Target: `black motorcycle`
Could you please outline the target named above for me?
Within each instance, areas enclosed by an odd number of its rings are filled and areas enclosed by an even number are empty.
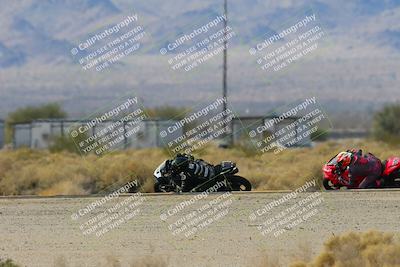
[[[193,185],[193,189],[190,190],[190,192],[203,192],[208,190],[216,185],[223,185],[218,187],[216,191],[222,192],[225,191],[251,191],[251,183],[246,179],[240,176],[236,175],[239,171],[234,162],[228,161],[224,161],[220,164],[215,166],[214,165],[215,175],[206,181],[198,180],[198,183]],[[169,161],[167,159],[155,169],[154,174],[155,181],[154,190],[156,192],[182,192],[181,180],[180,176],[171,172],[169,165]]]

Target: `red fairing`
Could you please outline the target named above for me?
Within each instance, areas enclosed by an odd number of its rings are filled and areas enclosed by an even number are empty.
[[[398,157],[389,157],[387,161],[385,166],[383,167],[385,168],[383,173],[385,176],[389,176],[390,175],[394,172],[400,169],[400,158]]]
[[[350,180],[349,177],[349,171],[348,169],[339,176],[336,171],[337,163],[336,156],[332,158],[329,162],[324,165],[322,169],[324,178],[324,180],[329,180],[333,185],[337,189],[342,186],[346,186],[348,188],[358,188],[360,183],[366,178],[361,176],[359,177],[355,176],[351,178],[354,179],[354,183],[352,187],[349,187],[348,184]],[[376,188],[381,188],[381,179],[386,179],[392,177],[396,178],[400,178],[400,157],[390,157],[382,164],[386,164],[383,167],[382,177],[376,181]],[[359,162],[363,162],[364,158],[359,158]],[[357,160],[356,154],[354,159]]]
[[[323,170],[324,179],[328,179],[329,180],[334,184],[339,184],[338,177],[338,175],[334,173],[335,169],[335,166],[333,165],[325,164],[323,167],[322,172]]]
[[[339,180],[339,176],[336,172],[335,174],[336,166],[336,156],[329,161],[329,162],[324,165],[322,169],[324,177],[324,179],[330,180],[331,182],[334,186],[346,186],[351,189],[352,188],[358,188],[359,184],[362,182],[365,177],[354,177],[355,181],[354,180],[354,185],[350,187],[348,184],[350,182],[349,171],[347,168],[341,175],[342,180],[343,181]],[[357,160],[358,158],[355,154],[353,159]]]
[[[328,163],[324,165],[322,170],[323,170],[324,179],[328,179],[329,180],[335,185],[343,185],[343,183],[339,180],[339,176],[336,172],[335,174],[336,166],[329,163]],[[350,171],[346,170],[342,173],[341,177],[347,182],[351,181],[350,180],[349,177],[349,172]]]

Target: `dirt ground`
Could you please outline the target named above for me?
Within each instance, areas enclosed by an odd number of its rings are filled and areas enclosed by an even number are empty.
[[[197,198],[193,201],[195,195],[162,195],[122,196],[107,201],[89,212],[87,207],[91,203],[100,201],[103,197],[7,198],[0,198],[0,258],[10,258],[22,266],[134,266],[139,260],[162,259],[169,266],[257,266],[257,262],[266,255],[276,257],[285,265],[297,254],[312,256],[318,252],[326,238],[347,231],[361,231],[372,229],[393,232],[399,231],[400,212],[400,191],[349,191],[345,192],[322,192],[318,197],[322,201],[316,202],[316,193],[302,193],[272,208],[269,203],[288,197],[287,193],[261,193],[213,194],[201,199]],[[275,230],[262,234],[261,226],[264,221],[269,228],[273,223],[270,218],[278,218],[281,211],[287,211],[278,221],[289,223],[279,231]],[[82,232],[95,224],[102,225],[103,229],[107,226],[108,231],[100,235],[100,231]],[[112,227],[109,217],[118,214],[115,220],[124,218],[123,222]],[[177,225],[181,226],[188,224],[187,231],[175,231]],[[307,211],[295,213],[314,201]],[[293,214],[302,219],[295,224]],[[176,204],[185,203],[181,211]],[[208,214],[211,219],[204,223],[208,219],[201,214]],[[197,231],[192,230],[197,225]]]

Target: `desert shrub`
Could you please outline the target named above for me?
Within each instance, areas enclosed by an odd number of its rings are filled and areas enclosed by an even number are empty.
[[[347,266],[347,267],[370,266],[400,266],[400,259],[398,256],[400,252],[400,242],[394,239],[393,234],[386,233],[375,231],[367,231],[369,232],[359,233],[352,232],[332,237],[324,244],[323,251],[312,261],[308,263],[300,262],[290,265],[293,267],[297,266],[312,267]]]
[[[398,143],[400,140],[400,125],[399,121],[400,113],[400,104],[392,104],[385,107],[374,115],[373,128],[373,136],[378,140],[384,141],[390,143]]]
[[[312,259],[310,250],[299,247],[296,253],[290,257],[294,260],[288,265],[291,267],[355,267],[364,266],[369,267],[382,266],[391,267],[400,266],[400,259],[398,256],[400,252],[400,241],[396,239],[393,234],[370,230],[366,232],[351,232],[331,237],[325,242],[321,252]],[[265,254],[261,263],[257,266],[264,267],[271,267],[288,266],[283,264],[277,259],[272,257],[273,261],[271,261],[271,255]]]
[[[327,140],[329,136],[329,132],[327,130],[318,128],[315,132],[311,133],[310,138],[312,139],[310,140],[321,142],[321,141],[325,141]]]
[[[68,133],[68,135],[58,136],[53,137],[53,139],[49,148],[50,152],[60,152],[65,151],[78,154],[81,154],[80,149],[79,151],[78,145],[80,142],[85,141],[88,137],[87,135],[83,133],[84,134],[79,134],[76,138],[72,138]],[[70,131],[74,130],[75,129],[70,129]]]
[[[66,118],[67,115],[56,102],[43,105],[39,106],[30,106],[18,109],[10,113],[6,119],[5,125],[6,137],[6,142],[10,144],[12,137],[13,133],[13,129],[12,125],[16,123],[27,123],[31,122],[36,119],[47,119]]]
[[[11,259],[3,260],[0,259],[0,267],[19,267],[19,265],[15,264]]]
[[[57,152],[66,151],[79,154],[79,150],[73,140],[67,136],[57,136],[53,138],[52,143],[49,148],[50,151],[53,152]]]
[[[167,106],[161,106],[163,107],[158,107],[150,109],[146,109],[145,112],[148,116],[152,118],[165,119],[172,119],[179,120],[184,118],[190,111],[190,109],[182,107],[181,108],[177,107]]]

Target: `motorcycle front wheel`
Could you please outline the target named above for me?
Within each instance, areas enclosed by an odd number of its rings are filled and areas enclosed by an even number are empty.
[[[327,190],[337,190],[338,188],[334,186],[332,182],[328,179],[325,179],[324,177],[323,181],[323,185],[326,191]]]
[[[155,182],[154,187],[154,191],[155,193],[159,193],[174,192],[174,188],[173,188],[170,186],[163,184],[159,182]]]
[[[164,192],[162,191],[161,190],[159,181],[158,183],[157,181],[154,185],[154,192],[159,193],[160,192]]]
[[[245,178],[244,177],[233,175],[235,176],[230,176],[228,179],[231,184],[232,190],[235,191],[251,191],[252,187],[250,182]]]

